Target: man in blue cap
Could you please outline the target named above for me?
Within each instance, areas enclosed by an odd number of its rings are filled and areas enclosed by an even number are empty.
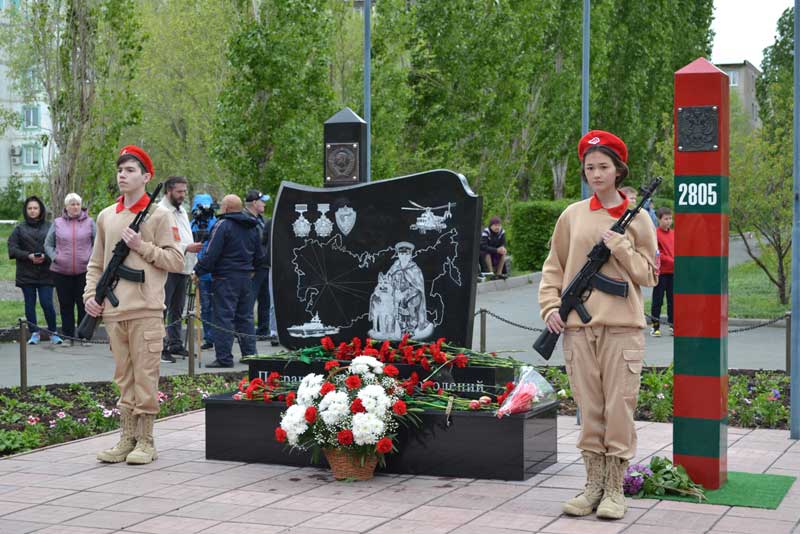
[[[278,346],[274,315],[274,310],[271,304],[270,275],[271,262],[270,249],[271,217],[265,221],[263,217],[266,204],[271,197],[255,189],[251,189],[247,193],[245,199],[245,211],[256,218],[259,231],[263,255],[263,259],[256,269],[252,281],[252,291],[254,302],[257,302],[257,324],[256,335],[267,337],[273,346]]]

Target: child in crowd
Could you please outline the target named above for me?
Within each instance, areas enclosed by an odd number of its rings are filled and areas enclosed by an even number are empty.
[[[599,518],[620,519],[625,515],[626,505],[622,484],[629,460],[635,456],[637,441],[634,419],[644,355],[644,320],[641,286],[653,287],[657,283],[655,230],[646,213],[638,213],[623,235],[610,229],[629,206],[629,200],[619,189],[628,174],[626,144],[615,135],[601,130],[591,130],[579,141],[578,148],[582,178],[594,192],[593,197],[569,205],[559,217],[552,236],[549,254],[543,266],[539,294],[541,315],[550,333],[562,333],[565,364],[573,394],[581,414],[581,433],[576,445],[582,454],[588,478],[583,492],[562,504],[564,513],[575,516],[590,515],[595,508]],[[598,291],[591,292],[584,304],[591,317],[590,323],[583,323],[576,312],[563,319],[560,315],[561,292],[582,268],[591,249],[602,239],[612,255],[602,268],[602,274],[627,283],[629,291],[625,298]]]
[[[667,311],[670,334],[674,334],[673,299],[674,257],[674,232],[671,228],[673,220],[673,214],[670,208],[662,207],[657,210],[659,225],[657,229],[657,236],[660,264],[658,285],[653,289],[651,310],[652,322],[651,337],[661,337],[660,324],[661,309],[665,293],[667,298]]]
[[[480,242],[481,267],[486,269],[487,272],[493,273],[495,277],[502,279],[507,278],[507,271],[506,267],[507,255],[505,232],[502,227],[501,219],[497,216],[493,216],[490,220],[487,228],[483,229]]]

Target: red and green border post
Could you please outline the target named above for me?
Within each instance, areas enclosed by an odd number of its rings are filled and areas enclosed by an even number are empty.
[[[693,480],[710,489],[718,488],[727,480],[727,424],[728,370],[727,360],[729,197],[729,81],[727,75],[704,58],[699,58],[675,73],[674,123],[675,127],[674,163],[675,181],[674,205],[675,209],[674,340],[674,397],[673,458],[675,463],[684,466]]]

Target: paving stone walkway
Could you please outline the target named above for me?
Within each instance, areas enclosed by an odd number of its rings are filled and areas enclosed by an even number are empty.
[[[630,509],[624,519],[617,522],[569,518],[560,514],[561,501],[574,495],[583,483],[583,469],[574,445],[578,430],[573,417],[559,417],[559,463],[527,481],[515,482],[379,474],[372,481],[351,483],[333,481],[328,470],[205,460],[204,411],[158,421],[155,432],[160,458],[149,466],[101,465],[94,458],[95,452],[116,442],[115,433],[0,460],[0,534],[173,534],[266,534],[277,533],[342,534],[349,531],[394,534],[482,533],[503,534],[530,532],[561,533],[667,533],[722,532],[779,534],[800,531],[800,484],[795,484],[777,511],[654,500],[628,500]],[[729,429],[729,470],[800,475],[800,445],[789,438],[788,431],[733,429]],[[655,454],[671,456],[671,424],[640,422],[639,429],[639,461]]]

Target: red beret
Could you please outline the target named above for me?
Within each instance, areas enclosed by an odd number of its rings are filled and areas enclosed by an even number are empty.
[[[615,152],[623,162],[627,163],[628,155],[627,148],[624,142],[618,137],[612,133],[600,130],[591,130],[584,135],[580,140],[578,144],[578,152],[579,158],[582,162],[585,153],[590,147],[600,145],[605,146]]]
[[[148,154],[140,147],[133,145],[129,145],[122,148],[119,153],[120,157],[124,155],[130,155],[136,158],[144,167],[147,173],[151,174],[151,178],[155,176],[155,173],[152,161]]]

